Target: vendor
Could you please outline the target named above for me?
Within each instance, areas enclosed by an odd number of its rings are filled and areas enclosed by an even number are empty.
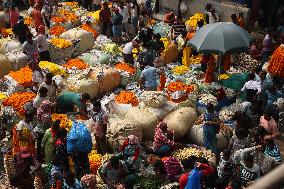
[[[265,128],[268,133],[269,134],[265,136],[265,139],[272,139],[278,137],[280,134],[278,130],[276,121],[275,121],[273,117],[272,119],[272,115],[271,111],[267,110],[266,110],[263,116],[261,116],[260,121],[260,126],[264,128]]]
[[[248,77],[249,79],[250,80],[246,82],[241,90],[241,92],[247,91],[246,92],[246,101],[251,102],[251,103],[256,99],[256,95],[260,93],[261,91],[261,86],[259,82],[257,81],[255,81],[255,73],[250,73]]]
[[[173,137],[173,133],[167,130],[167,124],[163,122],[160,122],[157,126],[156,130],[155,131],[153,146],[154,152],[158,155],[163,156],[169,153],[170,153],[171,150],[174,144]]]
[[[134,65],[134,61],[133,54],[132,52],[134,48],[139,48],[139,44],[137,40],[134,40],[130,42],[125,45],[122,52],[123,56],[125,62],[130,64]]]
[[[152,91],[156,91],[158,86],[158,84],[157,79],[159,74],[159,70],[156,68],[152,66],[146,66],[144,70],[142,71],[141,76],[141,81],[140,79],[141,86],[144,86],[145,88],[145,90]]]
[[[70,112],[76,112],[76,108],[78,109],[80,114],[86,115],[87,113],[86,103],[90,100],[90,95],[87,93],[79,94],[81,93],[68,92],[66,92],[57,98],[57,107],[61,109],[61,111],[65,113]]]
[[[40,84],[39,88],[46,87],[48,91],[48,96],[51,102],[55,102],[56,100],[56,96],[58,87],[57,86],[53,80],[53,74],[51,73],[47,73],[45,76],[45,81]]]
[[[236,100],[236,96],[235,96],[231,98],[229,98],[227,97],[225,92],[223,88],[219,88],[221,89],[218,89],[217,94],[217,99],[218,103],[215,107],[215,111],[217,112],[221,111],[222,108],[228,106],[229,106],[235,102]]]
[[[219,133],[220,127],[220,125],[218,117],[216,116],[214,110],[214,106],[211,104],[209,104],[208,103],[206,112],[203,117],[204,124],[203,125],[203,138],[206,149],[210,149],[211,151],[217,155],[219,154],[219,150],[216,145],[217,140],[217,136],[215,136]]]

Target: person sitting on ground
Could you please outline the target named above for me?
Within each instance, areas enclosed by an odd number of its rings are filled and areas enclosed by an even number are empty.
[[[125,62],[130,64],[134,65],[134,61],[133,54],[132,52],[134,48],[137,48],[138,50],[139,44],[137,40],[134,40],[130,42],[125,44],[125,45],[122,52],[123,56]]]
[[[57,107],[61,109],[62,113],[71,112],[77,112],[83,115],[87,115],[87,110],[86,105],[87,103],[90,99],[90,95],[87,93],[82,93],[84,94],[78,93],[70,92],[67,92],[63,93],[58,97],[56,101],[57,103]],[[79,110],[76,110],[77,109]]]
[[[174,145],[173,137],[173,133],[168,130],[167,125],[166,123],[162,122],[160,122],[157,126],[156,130],[155,130],[153,146],[154,152],[158,155],[162,156],[167,154],[170,153]]]
[[[276,122],[272,116],[272,112],[269,110],[267,110],[265,111],[263,116],[261,116],[260,121],[260,127],[266,128],[265,129],[268,133],[269,134],[265,136],[265,140],[272,139],[273,139],[279,136],[280,134],[277,127],[277,123]]]
[[[250,73],[248,77],[249,79],[250,80],[246,82],[241,90],[241,92],[247,91],[246,92],[246,101],[250,102],[251,103],[255,100],[257,95],[261,92],[261,86],[259,82],[257,81],[255,81],[255,75],[254,73]]]
[[[33,101],[33,107],[36,109],[40,107],[43,101],[48,100],[49,100],[48,93],[48,89],[45,87],[41,87],[38,92],[37,96],[36,97]]]
[[[126,165],[124,161],[120,160],[117,156],[112,156],[109,161],[108,161],[102,165],[101,174],[102,178],[104,182],[107,186],[107,188],[114,189],[112,188],[116,188],[119,186],[123,185],[123,181],[126,177],[128,170]]]
[[[277,145],[275,144],[273,139],[267,139],[265,142],[265,144],[263,148],[263,150],[264,154],[273,158],[274,158],[277,164],[281,164],[282,162],[282,156],[279,149]]]

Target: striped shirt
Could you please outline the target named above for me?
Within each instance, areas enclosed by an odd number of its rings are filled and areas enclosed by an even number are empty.
[[[179,22],[181,23],[177,22],[174,22],[172,26],[173,34],[174,38],[176,38],[180,35],[185,31],[186,31],[186,26],[184,22]]]
[[[266,146],[264,150],[264,154],[273,158],[274,158],[276,162],[282,162],[282,157],[278,148],[275,144],[272,148],[270,148]]]

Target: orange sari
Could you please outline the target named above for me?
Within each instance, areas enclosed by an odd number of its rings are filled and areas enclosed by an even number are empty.
[[[210,83],[213,82],[214,78],[214,73],[216,65],[215,59],[214,56],[210,56],[210,57],[207,63],[207,68],[205,77],[205,81],[206,83]]]
[[[222,60],[223,64],[223,68],[225,72],[226,71],[230,70],[231,60],[231,55],[229,54],[225,54],[227,55],[224,55]]]

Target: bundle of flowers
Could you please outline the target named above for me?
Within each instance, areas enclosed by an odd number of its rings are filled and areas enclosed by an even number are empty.
[[[66,73],[64,69],[60,66],[56,64],[46,61],[41,61],[39,62],[39,66],[41,69],[45,69],[47,70],[55,75],[64,75]]]
[[[63,23],[67,21],[65,18],[57,16],[53,16],[51,19],[51,21],[53,21],[55,23]]]
[[[27,17],[25,17],[24,21],[24,25],[25,24],[29,26],[32,26],[34,22],[33,18],[29,16]]]
[[[190,59],[190,64],[200,64],[202,60],[202,55],[198,55],[196,56],[192,56]]]
[[[179,81],[175,82],[171,82],[167,87],[168,92],[175,93],[173,92],[184,91],[187,93],[190,93],[194,91],[194,86],[188,85],[183,83]]]
[[[120,104],[130,104],[134,106],[137,106],[139,103],[138,99],[135,94],[135,93],[128,91],[122,91],[115,97],[115,101]]]
[[[97,38],[99,35],[99,33],[94,29],[87,24],[84,24],[79,27],[90,33],[95,37],[93,38]]]
[[[115,65],[115,68],[121,71],[127,72],[128,74],[132,75],[136,73],[136,69],[132,66],[128,64],[124,63],[119,63]]]
[[[190,69],[186,66],[177,66],[173,68],[172,67],[172,71],[174,74],[181,75],[186,74],[189,70]]]
[[[284,77],[284,45],[282,44],[275,50],[269,63],[268,70],[271,73],[276,76],[283,77]]]
[[[88,66],[85,62],[80,59],[75,58],[77,59],[72,59],[68,60],[68,61],[67,63],[62,65],[64,67],[70,69],[74,68],[74,67],[80,70],[82,70],[88,68]]]
[[[4,100],[2,104],[5,106],[9,106],[13,107],[20,116],[23,116],[25,112],[24,105],[28,102],[32,101],[36,96],[36,94],[31,92],[18,92],[11,95],[7,98]]]
[[[0,92],[0,101],[6,98],[7,97],[4,93]]]
[[[90,164],[90,170],[92,174],[96,174],[98,169],[101,165],[101,163],[102,155],[97,153],[97,151],[96,150],[92,150],[90,154],[88,155]]]
[[[51,119],[52,117],[52,121],[60,121],[60,127],[66,129],[67,131],[71,131],[70,130],[72,126],[72,121],[69,119],[68,118],[66,114],[60,114],[54,113],[53,115],[52,113]]]
[[[160,41],[162,41],[164,43],[164,47],[166,50],[169,45],[169,39],[167,38],[161,38]]]
[[[204,22],[204,24],[206,24],[205,22],[206,19],[204,14],[200,13],[197,13],[195,14],[191,17],[189,18],[191,19],[187,20],[185,24],[190,26],[191,28],[195,30],[197,26],[197,22],[201,20],[203,20]]]
[[[13,35],[12,28],[7,28],[9,29],[5,28],[1,28],[0,32],[3,37],[7,37],[11,35]]]
[[[17,71],[11,71],[8,75],[14,79],[19,85],[26,86],[31,86],[32,82],[32,70],[28,67],[24,67]]]
[[[69,40],[61,38],[52,38],[50,41],[50,43],[54,45],[54,46],[58,48],[63,49],[70,47],[72,44],[73,43]]]
[[[51,27],[49,31],[49,34],[52,35],[58,36],[67,30],[63,27],[64,26],[58,25]]]

